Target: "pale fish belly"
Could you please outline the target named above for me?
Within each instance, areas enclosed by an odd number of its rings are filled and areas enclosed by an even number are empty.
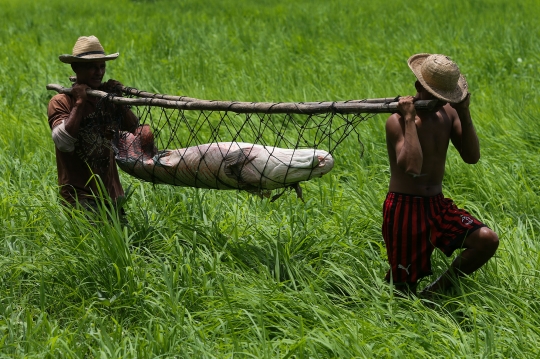
[[[261,191],[289,187],[312,178],[320,177],[332,170],[334,162],[332,156],[324,150],[312,149],[287,149],[240,142],[222,142],[207,144],[172,150],[157,151],[153,144],[153,139],[149,128],[141,128],[135,135],[127,133],[123,135],[117,147],[118,151],[116,162],[121,169],[132,176],[153,183],[212,189],[237,189],[260,193]]]

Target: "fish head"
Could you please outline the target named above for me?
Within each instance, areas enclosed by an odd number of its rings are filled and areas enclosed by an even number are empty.
[[[116,153],[115,160],[120,169],[129,174],[143,180],[153,182],[155,175],[155,171],[147,171],[148,164],[153,164],[153,158],[158,152],[154,142],[154,137],[149,125],[141,125],[133,133],[127,132],[122,132],[116,145]]]
[[[284,179],[287,184],[291,183],[295,183],[308,180],[314,178],[320,177],[331,171],[334,165],[334,160],[330,153],[326,151],[318,149],[296,149],[291,155],[289,162],[284,162],[287,166],[287,172]]]

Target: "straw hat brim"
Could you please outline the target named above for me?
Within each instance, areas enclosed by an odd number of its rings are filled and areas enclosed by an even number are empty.
[[[450,91],[446,91],[439,89],[434,88],[427,84],[421,73],[421,67],[425,60],[425,59],[432,54],[429,54],[424,53],[411,56],[408,61],[408,65],[424,88],[433,95],[439,99],[451,103],[458,103],[464,100],[467,95],[468,91],[468,85],[465,78],[461,73],[455,88]]]
[[[92,54],[86,55],[83,57],[79,57],[71,55],[66,54],[62,55],[59,56],[59,60],[64,63],[88,62],[99,61],[106,61],[115,60],[119,55],[119,53],[115,53],[113,54],[108,55],[98,54]]]

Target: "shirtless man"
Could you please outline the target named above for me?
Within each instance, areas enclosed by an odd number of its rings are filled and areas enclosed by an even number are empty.
[[[443,55],[417,54],[408,59],[408,64],[417,78],[415,85],[417,93],[414,97],[410,96],[399,98],[398,112],[388,118],[386,125],[386,138],[391,174],[388,194],[384,203],[382,231],[391,268],[387,274],[386,279],[393,282],[397,289],[415,293],[419,279],[431,274],[431,255],[436,247],[450,257],[455,249],[464,249],[453,262],[448,270],[434,282],[426,287],[422,294],[428,296],[452,287],[452,278],[472,273],[488,261],[495,254],[499,241],[497,234],[467,212],[456,207],[452,200],[443,196],[442,187],[447,152],[450,140],[467,164],[476,164],[480,157],[479,141],[469,111],[470,96],[465,78],[461,75],[456,64]],[[414,101],[439,99],[441,105],[433,111],[415,111]]]

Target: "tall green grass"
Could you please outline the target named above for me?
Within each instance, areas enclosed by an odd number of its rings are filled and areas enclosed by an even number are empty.
[[[0,353],[2,357],[53,358],[111,357],[134,358],[373,358],[535,358],[539,356],[540,324],[540,200],[538,101],[540,60],[540,6],[534,1],[509,2],[500,0],[419,2],[415,1],[192,1],[42,2],[4,0],[0,2],[0,124]],[[202,190],[145,184],[122,174],[122,181],[132,194],[127,204],[129,227],[124,227],[117,221],[93,222],[77,211],[66,211],[58,204],[54,152],[46,117],[46,105],[53,94],[45,89],[47,83],[69,84],[70,67],[58,61],[58,55],[70,52],[78,35],[98,35],[107,52],[121,52],[118,60],[108,63],[107,76],[139,89],[209,99],[252,101],[305,101],[354,99],[412,94],[414,78],[405,61],[414,52],[446,53],[455,59],[466,75],[472,94],[471,110],[482,146],[482,159],[476,166],[465,165],[454,150],[449,151],[444,193],[475,214],[498,233],[502,241],[495,258],[475,274],[462,280],[454,293],[428,306],[421,300],[397,298],[383,278],[388,266],[380,232],[381,212],[389,175],[384,136],[384,114],[358,125],[362,147],[353,135],[336,149],[334,170],[322,178],[303,184],[306,204],[287,193],[275,203],[238,192]],[[434,278],[445,270],[449,260],[438,252],[433,259]]]

